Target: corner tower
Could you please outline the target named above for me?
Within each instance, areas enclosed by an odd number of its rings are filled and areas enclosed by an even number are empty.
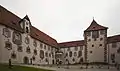
[[[93,20],[90,25],[84,32],[85,47],[85,61],[89,63],[94,62],[102,62],[106,63],[107,61],[107,29],[109,28],[100,25],[98,24],[97,23],[94,19]]]

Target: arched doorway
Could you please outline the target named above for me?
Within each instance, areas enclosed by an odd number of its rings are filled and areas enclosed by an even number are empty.
[[[24,64],[29,64],[29,58],[28,57],[25,57],[23,58]]]

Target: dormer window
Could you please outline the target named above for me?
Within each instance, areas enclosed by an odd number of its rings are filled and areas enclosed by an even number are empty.
[[[28,27],[26,27],[26,33],[29,33]]]

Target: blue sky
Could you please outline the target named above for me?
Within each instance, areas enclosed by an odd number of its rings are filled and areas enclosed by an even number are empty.
[[[59,42],[71,41],[78,40],[83,40],[83,31],[89,26],[93,19],[93,16],[97,23],[104,26],[109,27],[108,32],[108,36],[116,35],[120,34],[120,27],[119,29],[120,21],[120,0],[0,0],[0,4],[4,7],[6,8],[17,15],[21,18],[22,18],[27,14],[29,17],[33,26],[37,27],[39,29],[57,40]]]

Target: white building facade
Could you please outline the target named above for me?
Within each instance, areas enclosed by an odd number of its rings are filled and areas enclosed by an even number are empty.
[[[8,63],[9,59],[13,60],[12,61],[12,63],[17,63],[34,64],[55,64],[56,59],[55,58],[55,53],[57,46],[57,41],[52,38],[39,30],[32,26],[30,21],[28,17],[29,16],[26,16],[22,19],[21,19],[4,8],[0,6],[0,42],[1,40],[0,45],[0,62],[3,63]]]
[[[6,9],[1,6],[0,7],[0,63],[8,63],[10,58],[12,61],[12,63],[34,64],[42,65],[47,64],[45,65],[58,64],[72,64],[91,63],[103,63],[116,64],[116,63],[120,64],[120,35],[118,35],[107,37],[107,29],[109,28],[99,25],[94,19],[91,24],[84,32],[84,40],[72,41],[59,43],[58,44],[56,40],[52,38],[48,35],[39,30],[33,26],[32,25],[28,16],[27,15],[22,19],[12,13]]]

